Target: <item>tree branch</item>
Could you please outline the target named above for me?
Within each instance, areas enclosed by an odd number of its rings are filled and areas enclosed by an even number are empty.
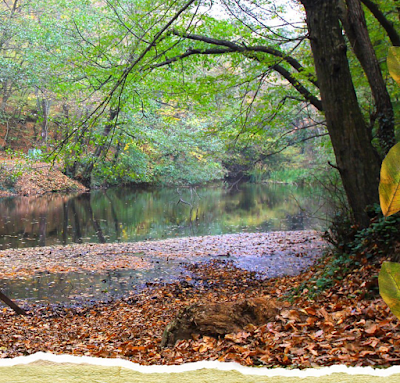
[[[274,155],[278,154],[290,147],[312,139],[327,136],[329,136],[329,133],[325,132],[327,133],[322,133],[313,135],[297,141],[289,143],[281,148],[273,152],[260,156],[261,157],[254,162],[257,163],[264,161],[267,158]]]
[[[19,315],[27,315],[26,311],[20,307],[9,298],[2,292],[0,290],[0,300],[1,300],[5,303],[11,308]]]
[[[392,44],[395,46],[400,46],[400,36],[397,32],[394,25],[391,21],[387,19],[383,13],[379,8],[373,1],[369,0],[361,0],[361,2],[365,5],[386,31],[390,39]]]
[[[241,47],[234,43],[228,42],[229,47],[225,48],[195,49],[190,49],[181,55],[168,59],[160,63],[152,65],[150,69],[158,68],[186,58],[193,55],[219,55],[229,53],[243,53],[247,57],[259,61],[261,61],[256,53],[262,51],[252,51],[246,48],[240,50],[234,49],[237,47]],[[268,68],[274,70],[277,72],[289,82],[300,94],[316,108],[320,111],[323,111],[322,102],[306,88],[287,70],[279,64],[274,64]],[[211,42],[213,39],[209,39]]]
[[[240,45],[230,41],[212,38],[207,36],[192,34],[183,33],[173,30],[173,34],[180,37],[191,40],[203,42],[214,45],[227,47],[228,48],[235,52],[258,52],[270,54],[276,57],[278,57],[285,61],[295,69],[299,72],[303,72],[305,68],[293,57],[287,55],[283,52],[274,48],[266,46],[252,46]],[[307,79],[317,87],[318,87],[317,81],[313,77],[312,75],[308,75]]]
[[[288,71],[280,65],[278,64],[277,64],[270,67],[282,75],[298,92],[304,96],[306,100],[307,100],[315,107],[320,111],[324,111],[323,110],[322,102],[308,90],[296,79],[291,75],[289,71]]]
[[[88,121],[95,116],[95,120],[103,113],[107,106],[111,101],[115,93],[119,88],[119,94],[121,95],[128,77],[132,71],[156,45],[160,38],[166,31],[179,17],[183,13],[197,0],[190,0],[185,3],[163,27],[157,32],[152,40],[142,52],[130,65],[125,68],[123,72],[109,92],[90,114],[80,125],[82,129],[80,133],[81,138],[89,128],[89,125],[85,126]],[[63,141],[55,147],[49,156],[56,154],[57,150],[59,151],[72,136],[77,132],[78,128],[75,128],[72,132],[67,134]]]

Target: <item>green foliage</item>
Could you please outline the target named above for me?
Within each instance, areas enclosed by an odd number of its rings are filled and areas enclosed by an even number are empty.
[[[400,263],[394,262],[383,262],[381,270],[379,274],[379,292],[383,299],[390,308],[393,313],[400,319]]]
[[[179,114],[179,109],[162,109],[148,121],[151,125],[141,129],[142,134],[146,134],[147,142],[151,143],[149,152],[151,156],[154,176],[154,181],[166,185],[191,185],[204,183],[223,178],[225,173],[220,160],[220,153],[223,149],[223,142],[216,136],[205,133],[207,126],[207,121],[203,121],[195,116],[186,113],[178,118],[175,113]]]
[[[375,210],[370,213],[376,215],[371,221],[370,226],[355,233],[353,241],[347,244],[347,252],[360,256],[365,257],[368,259],[383,255],[390,254],[395,246],[396,240],[400,233],[400,216],[393,216],[386,218],[383,216],[378,205],[376,205]]]
[[[15,185],[19,178],[22,174],[22,170],[20,166],[11,167],[4,164],[0,164],[0,190],[11,191],[9,192],[14,192],[15,188]]]
[[[399,86],[400,84],[400,47],[390,47],[388,56],[387,61],[388,68],[391,76],[396,81]]]
[[[274,182],[288,183],[293,184],[302,184],[311,182],[312,177],[309,175],[312,174],[312,170],[303,168],[292,168],[294,169],[287,168],[289,169],[272,170],[269,176],[269,179]]]
[[[333,285],[336,281],[340,280],[348,273],[355,268],[359,267],[362,261],[366,259],[370,262],[384,255],[393,254],[397,242],[396,241],[400,234],[400,216],[393,216],[386,218],[383,216],[379,205],[375,205],[369,212],[372,217],[370,226],[359,231],[356,226],[352,226],[350,218],[345,214],[339,214],[334,218],[329,230],[325,233],[324,237],[336,247],[333,254],[321,273],[315,276],[308,282],[310,286],[315,286],[311,292],[311,295],[317,294]]]
[[[92,174],[92,186],[119,185],[124,184],[145,183],[151,181],[148,172],[148,159],[147,155],[134,145],[126,145],[124,150],[116,162],[105,159],[96,162]]]
[[[302,283],[297,287],[288,292],[287,297],[292,300],[306,291],[309,297],[312,298],[317,296],[331,287],[336,283],[342,280],[346,274],[350,272],[355,266],[359,264],[354,258],[354,257],[347,254],[336,255],[336,256],[332,258],[327,254],[316,263],[324,265],[308,280]]]
[[[153,65],[180,54],[193,44],[171,33],[172,28],[182,32],[191,31],[196,23],[197,33],[214,36],[221,39],[236,40],[239,33],[243,44],[254,45],[268,43],[273,48],[292,53],[292,45],[267,40],[275,34],[262,28],[257,38],[249,28],[233,20],[215,19],[201,12],[194,15],[190,12],[182,14],[171,28],[128,74],[122,90],[108,98],[116,80],[148,48],[148,44],[167,20],[175,14],[178,3],[167,1],[110,1],[101,5],[93,2],[28,0],[3,26],[8,43],[6,50],[0,52],[2,78],[8,88],[13,81],[11,96],[7,101],[8,110],[18,111],[25,121],[33,121],[37,142],[30,146],[41,147],[44,153],[50,150],[53,159],[56,154],[64,161],[68,174],[79,177],[96,162],[91,178],[95,185],[131,182],[147,182],[167,184],[195,184],[223,178],[231,168],[242,167],[252,178],[261,180],[268,176],[276,161],[270,157],[257,168],[255,161],[305,137],[302,131],[281,137],[293,121],[300,118],[298,109],[302,102],[293,96],[297,93],[273,76],[267,81],[264,73],[265,67],[277,63],[289,67],[280,59],[260,54],[260,62],[237,53],[217,57],[195,56],[155,69]],[[295,76],[300,81],[315,75],[307,43],[302,43],[298,50],[304,69]],[[100,114],[111,105],[120,107],[118,121],[110,134],[104,138],[103,131],[108,119]],[[142,154],[132,150],[118,156],[119,145],[135,142]],[[280,33],[293,38],[302,33],[301,29],[290,31],[279,27]],[[95,148],[104,145],[106,149],[99,158],[94,158]],[[109,104],[91,114],[102,99],[107,99]],[[45,125],[50,137],[43,143],[40,137]],[[285,161],[292,155],[289,151],[279,157]],[[50,105],[47,117],[42,103]],[[207,48],[207,44],[199,42],[199,47]],[[301,119],[310,113],[308,107]],[[268,171],[259,173],[262,168]]]

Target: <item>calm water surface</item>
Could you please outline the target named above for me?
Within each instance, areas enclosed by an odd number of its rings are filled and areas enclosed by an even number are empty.
[[[265,185],[243,184],[233,188],[228,188],[222,185],[192,189],[186,188],[162,188],[149,191],[129,188],[116,188],[77,195],[63,195],[54,194],[37,197],[17,197],[0,199],[0,249],[42,246],[61,244],[93,242],[119,242],[153,240],[174,237],[211,235],[244,232],[261,232],[279,230],[296,230],[320,228],[325,217],[323,203],[316,191],[287,185]]]

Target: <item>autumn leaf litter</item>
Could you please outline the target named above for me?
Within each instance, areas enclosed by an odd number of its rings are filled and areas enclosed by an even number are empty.
[[[320,240],[316,231],[295,231],[293,232],[248,233],[212,236],[176,238],[159,241],[112,244],[78,244],[66,246],[56,246],[36,248],[10,249],[0,251],[0,278],[21,277],[32,275],[39,272],[51,272],[92,271],[145,268],[151,265],[145,260],[156,257],[180,259],[184,261],[191,262],[208,258],[229,258],[246,268],[253,267],[269,277],[279,274],[295,274],[306,267],[311,265],[320,254],[326,244]]]
[[[277,233],[267,238],[260,236],[258,241],[248,239],[225,242],[204,236],[202,248],[193,238],[133,244],[67,246],[62,256],[62,248],[45,248],[35,249],[39,257],[34,262],[41,270],[48,269],[60,271],[61,265],[67,268],[86,268],[113,267],[113,260],[115,267],[145,267],[145,265],[130,264],[128,254],[144,251],[166,256],[191,257],[203,252],[214,255],[211,260],[190,266],[196,277],[196,284],[181,279],[169,284],[156,284],[113,302],[105,303],[99,302],[87,307],[31,306],[30,316],[16,316],[9,308],[4,308],[0,315],[0,358],[12,357],[34,353],[38,351],[107,357],[121,357],[143,364],[177,364],[200,360],[236,361],[245,365],[305,367],[337,364],[383,366],[399,364],[400,331],[398,322],[378,295],[367,294],[368,284],[374,281],[380,264],[364,263],[342,280],[313,300],[308,300],[306,288],[271,322],[258,326],[250,324],[240,331],[220,338],[193,336],[193,340],[179,340],[174,347],[160,348],[161,338],[166,326],[183,307],[198,302],[230,302],[253,297],[262,297],[272,300],[285,299],[288,290],[300,285],[319,272],[328,258],[298,275],[275,278],[261,278],[253,271],[238,268],[228,258],[260,251],[260,258],[270,255],[281,239],[282,251],[290,251],[299,258],[307,259],[307,244],[320,242],[317,237],[312,238],[309,231],[292,237]],[[33,250],[4,250],[0,254],[0,274],[9,276],[7,269],[14,264],[15,277],[32,271],[28,268]],[[85,256],[86,264],[75,263],[73,255],[84,249],[91,249]],[[322,251],[318,244],[314,250]]]

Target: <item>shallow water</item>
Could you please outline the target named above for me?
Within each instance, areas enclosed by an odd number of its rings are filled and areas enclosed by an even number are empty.
[[[38,197],[8,198],[0,200],[0,249],[58,245],[62,244],[95,242],[99,243],[132,242],[176,237],[215,235],[233,233],[320,229],[324,223],[316,217],[325,218],[323,200],[315,190],[285,185],[259,185],[243,184],[231,189],[221,186],[192,189],[172,189],[140,190],[129,188],[118,188],[78,195],[49,195]],[[33,277],[0,280],[0,289],[13,299],[20,299],[26,302],[78,304],[83,302],[113,299],[138,289],[148,283],[169,283],[192,275],[184,267],[182,259],[166,259],[161,257],[144,255],[152,267],[138,270],[119,270],[104,272],[36,273]],[[235,266],[259,273],[263,278],[294,274],[311,263],[311,259],[304,259],[285,254],[284,259],[276,255],[263,257],[258,255],[242,257],[229,257]],[[197,256],[185,261],[190,263],[203,262],[214,258]],[[32,258],[32,268],[36,264]]]
[[[151,267],[138,270],[123,269],[104,272],[81,272],[59,273],[37,273],[32,277],[27,277],[15,279],[0,279],[0,289],[11,298],[29,303],[48,304],[58,304],[73,305],[97,301],[107,301],[121,297],[129,293],[138,291],[147,284],[162,283],[170,283],[190,275],[181,260],[168,260],[164,258],[155,259],[153,256],[149,261]]]
[[[217,265],[228,265],[253,272],[255,278],[268,278],[286,275],[294,275],[312,264],[321,254],[324,244],[317,236],[309,237],[298,232],[286,233],[279,233],[277,237],[270,234],[256,234],[204,237],[194,239],[197,243],[196,251],[180,254],[174,251],[174,245],[168,250],[166,241],[159,242],[155,248],[163,248],[170,256],[164,254],[156,255],[149,250],[131,253],[130,257],[136,258],[137,269],[119,269],[107,271],[99,271],[97,267],[89,271],[79,271],[59,273],[44,271],[33,273],[19,273],[13,277],[0,279],[0,289],[11,298],[21,300],[25,303],[77,305],[98,301],[107,301],[139,292],[143,287],[179,281],[189,287],[198,287],[199,278],[197,274],[205,264],[217,261]],[[172,243],[184,248],[188,245],[189,249],[196,249],[184,239],[172,241]],[[58,249],[50,254],[63,256]],[[154,249],[155,243],[149,242],[149,249]],[[205,287],[208,282],[201,280],[201,286]],[[122,248],[117,246],[115,252]],[[202,240],[206,246],[201,246]],[[293,242],[294,237],[298,240]],[[255,239],[250,240],[249,236]]]

